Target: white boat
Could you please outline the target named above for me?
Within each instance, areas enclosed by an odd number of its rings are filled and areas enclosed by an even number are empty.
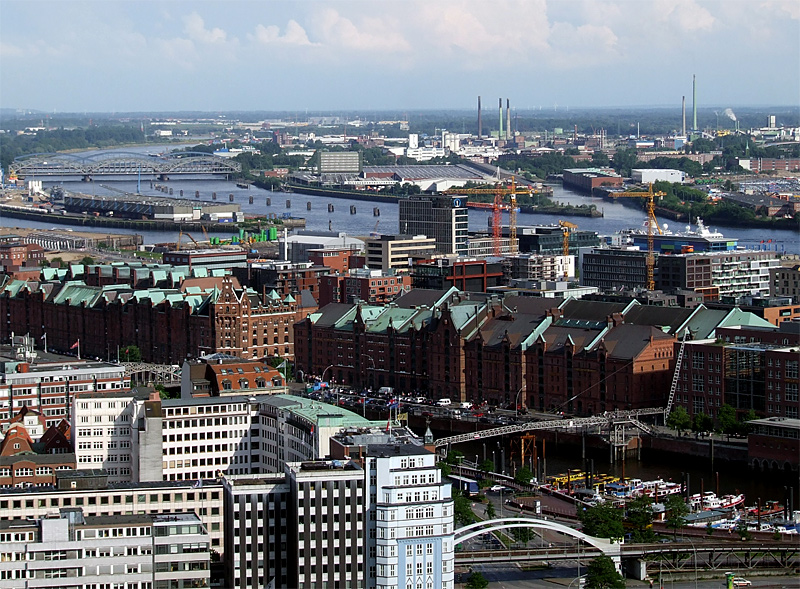
[[[697,494],[690,496],[689,501],[689,508],[694,511],[701,510],[721,510],[734,508],[744,503],[744,494],[726,494],[721,497],[717,497],[716,493],[708,491],[701,495]]]

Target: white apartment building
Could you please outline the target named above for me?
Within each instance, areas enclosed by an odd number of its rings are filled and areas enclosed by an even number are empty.
[[[420,439],[408,430],[399,429],[388,432],[376,428],[371,430],[349,430],[332,440],[332,456],[352,459],[363,465],[369,492],[366,498],[367,528],[367,587],[378,589],[403,588],[454,589],[454,510],[450,484],[442,480],[441,472],[435,465],[435,455],[423,446]]]
[[[75,358],[40,354],[34,358],[26,343],[12,350],[6,349],[0,358],[0,431],[4,433],[12,417],[23,407],[37,410],[46,418],[46,427],[57,425],[63,419],[69,420],[72,401],[75,395],[88,392],[111,392],[130,389],[130,377],[125,375],[124,367],[108,363],[92,361],[76,361]]]
[[[511,265],[511,278],[527,280],[559,280],[565,277],[572,277],[576,276],[575,256],[531,254],[519,254],[509,258]]]
[[[84,516],[117,518],[126,516],[175,513],[194,513],[198,515],[208,533],[212,549],[220,553],[224,551],[223,501],[222,484],[212,481],[203,481],[201,486],[171,482],[127,483],[118,484],[106,482],[106,478],[102,471],[68,471],[58,474],[58,488],[41,487],[0,489],[0,523],[16,520],[36,519],[57,516],[62,509],[81,508]]]
[[[377,237],[372,237],[365,240],[367,266],[371,269],[376,269],[386,272],[390,270],[409,271],[414,259],[430,259],[436,252],[436,239],[422,235],[405,236],[387,235],[381,235]]]
[[[80,588],[85,589],[162,589],[208,587],[210,578],[210,554],[208,533],[195,514],[160,515],[144,515],[85,517],[81,509],[65,509],[56,515],[35,520],[9,520],[0,522],[0,585],[7,589],[35,587],[42,589]]]

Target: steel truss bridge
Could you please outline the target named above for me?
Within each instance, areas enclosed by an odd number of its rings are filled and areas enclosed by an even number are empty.
[[[109,152],[82,156],[74,154],[52,153],[43,153],[20,156],[10,165],[9,171],[21,177],[80,176],[85,179],[90,179],[94,176],[129,175],[155,176],[162,179],[177,175],[201,174],[226,175],[241,172],[241,164],[230,159],[199,152],[174,152],[156,156],[126,152]]]
[[[664,415],[666,409],[660,408],[649,408],[645,409],[608,412],[597,416],[581,418],[570,418],[553,420],[529,422],[505,426],[442,438],[435,441],[436,449],[444,449],[453,444],[489,438],[493,437],[539,430],[550,430],[555,429],[578,430],[586,428],[596,428],[610,432],[616,432],[627,424],[647,434],[652,434],[651,428],[640,421],[638,417],[654,415]]]
[[[121,363],[125,370],[124,375],[131,378],[132,384],[164,383],[169,384],[180,382],[181,378],[181,366],[175,365],[165,365],[148,363],[126,362]]]

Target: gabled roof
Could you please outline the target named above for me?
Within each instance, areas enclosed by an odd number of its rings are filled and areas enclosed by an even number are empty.
[[[626,313],[624,317],[624,322],[629,324],[638,325],[644,325],[658,327],[664,332],[674,334],[686,321],[694,313],[694,309],[689,309],[677,307],[663,307],[643,305],[638,305]]]
[[[548,353],[561,351],[567,342],[571,340],[574,345],[574,352],[577,353],[594,344],[608,330],[607,325],[601,329],[584,329],[554,326],[554,325],[544,330],[542,336],[548,344],[547,351]]]
[[[623,313],[635,303],[620,303],[600,301],[593,301],[578,299],[568,299],[560,308],[564,319],[584,320],[589,321],[605,322],[610,315],[617,313]]]
[[[314,325],[318,327],[333,327],[348,317],[352,320],[355,316],[356,310],[356,306],[342,303],[330,303],[317,311],[309,315],[309,318]]]
[[[438,307],[460,292],[453,286],[450,289],[444,290],[422,289],[413,289],[403,294],[394,301],[394,304],[399,307],[406,308],[424,307],[433,308]]]
[[[632,360],[639,356],[648,346],[652,340],[659,340],[663,339],[674,340],[674,336],[665,332],[658,328],[648,325],[636,325],[623,323],[612,328],[604,335],[602,339],[609,357]]]

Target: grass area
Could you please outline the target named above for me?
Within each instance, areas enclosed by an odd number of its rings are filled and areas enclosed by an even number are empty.
[[[163,260],[163,254],[146,251],[136,251],[132,253],[134,257],[141,258],[154,261],[159,261],[159,262]]]

